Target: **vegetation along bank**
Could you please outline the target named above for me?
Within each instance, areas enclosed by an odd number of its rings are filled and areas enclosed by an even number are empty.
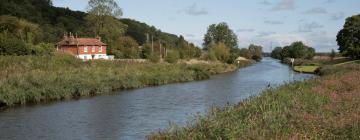
[[[303,82],[298,82],[285,85],[275,89],[265,90],[261,96],[252,98],[242,102],[237,105],[232,105],[222,108],[214,108],[205,116],[196,117],[188,126],[184,127],[173,126],[168,129],[149,136],[149,139],[251,139],[358,139],[360,135],[360,63],[356,61],[352,63],[339,65],[328,65],[321,68],[319,72],[323,77]]]
[[[18,104],[34,103],[54,100],[58,100],[76,98],[83,96],[90,96],[110,93],[117,90],[129,89],[166,84],[170,83],[179,82],[208,79],[210,75],[233,71],[238,68],[234,65],[216,62],[200,64],[186,64],[180,63],[176,64],[162,63],[123,63],[116,61],[92,61],[84,62],[71,56],[61,54],[57,54],[53,56],[0,56],[0,84],[0,104],[2,107],[7,106],[12,106]],[[244,61],[243,66],[250,64],[250,61]]]

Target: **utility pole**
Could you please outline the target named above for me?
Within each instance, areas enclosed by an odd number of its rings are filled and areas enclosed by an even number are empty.
[[[162,47],[161,40],[159,40],[159,44],[160,48],[159,53],[160,51],[160,58],[162,58]]]
[[[151,39],[152,42],[151,43],[152,45],[151,44],[152,48],[152,54],[154,50],[153,35],[152,34]]]

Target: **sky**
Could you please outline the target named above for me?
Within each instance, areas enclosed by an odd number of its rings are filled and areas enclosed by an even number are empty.
[[[186,40],[190,41],[200,46],[209,25],[222,22],[226,22],[233,31],[237,34],[240,48],[247,47],[251,44],[263,45],[265,51],[269,51],[277,46],[284,46],[296,41],[302,41],[308,45],[315,48],[317,52],[328,52],[332,49],[337,49],[336,36],[339,30],[343,27],[346,17],[354,15],[360,14],[360,0],[221,0],[126,0],[115,0],[123,11],[123,18],[131,18],[152,25],[165,32],[184,36]],[[86,12],[88,0],[53,0],[53,5],[59,7],[67,7],[71,9]]]

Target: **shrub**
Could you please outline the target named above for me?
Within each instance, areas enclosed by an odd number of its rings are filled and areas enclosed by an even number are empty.
[[[169,51],[165,59],[166,62],[171,63],[177,63],[177,61],[178,61],[180,57],[178,52],[176,51]]]

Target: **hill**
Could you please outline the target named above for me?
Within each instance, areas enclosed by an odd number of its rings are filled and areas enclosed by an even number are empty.
[[[0,15],[8,15],[17,17],[23,19],[27,20],[33,23],[38,24],[43,34],[42,42],[48,42],[53,43],[59,41],[62,37],[65,32],[70,32],[75,33],[80,36],[85,36],[90,37],[95,36],[92,32],[88,30],[86,26],[86,22],[84,18],[87,14],[87,13],[79,11],[73,11],[67,8],[57,7],[53,6],[51,0],[1,0],[0,9]],[[128,26],[128,31],[127,29],[126,35],[130,36],[133,38],[141,45],[145,43],[147,38],[147,34],[152,35],[155,41],[160,39],[167,45],[176,46],[176,42],[181,38],[176,35],[172,34],[163,32],[153,26],[150,26],[145,23],[130,19],[121,19],[120,21]]]

